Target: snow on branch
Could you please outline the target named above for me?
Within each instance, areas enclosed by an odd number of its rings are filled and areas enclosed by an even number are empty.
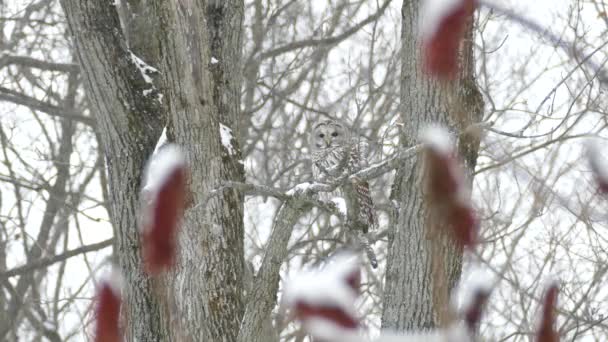
[[[122,280],[119,273],[113,272],[109,277],[101,282],[98,289],[96,298],[95,319],[95,323],[94,342],[117,342],[121,341],[121,334],[119,326],[119,318],[121,303],[121,290]]]
[[[449,133],[440,127],[428,127],[421,135],[421,139],[425,145],[424,149],[425,153],[426,191],[430,208],[452,228],[452,235],[457,242],[465,246],[472,246],[475,242],[479,224],[471,203],[463,171],[460,167],[452,147],[453,144]]]
[[[146,178],[148,182],[142,192],[144,199],[144,207],[142,211],[142,240],[145,267],[148,273],[157,274],[173,266],[177,247],[176,236],[184,211],[186,194],[187,170],[185,158],[180,149],[174,145],[167,145],[154,155],[146,170]]]
[[[307,203],[327,208],[328,205],[335,208],[335,213],[340,214],[339,207],[333,204],[322,201],[316,200],[313,195],[319,192],[330,192],[349,181],[356,179],[368,180],[374,178],[391,171],[398,167],[402,162],[414,156],[422,147],[418,145],[399,152],[394,156],[380,163],[373,164],[368,167],[353,174],[346,173],[331,183],[305,182],[297,185],[286,191],[262,185],[257,185],[248,183],[230,182],[225,182],[219,187],[209,192],[200,205],[208,202],[212,197],[220,195],[224,191],[230,189],[235,189],[244,192],[245,195],[256,196],[272,196],[282,201],[293,200],[301,200]]]
[[[133,53],[134,52],[129,51],[131,60],[138,69],[139,70],[142,77],[146,83],[153,85],[153,81],[151,75],[158,74],[159,72],[157,69],[151,66],[145,62]]]

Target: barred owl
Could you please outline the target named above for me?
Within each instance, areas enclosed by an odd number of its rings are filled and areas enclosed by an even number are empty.
[[[331,182],[343,175],[352,174],[364,168],[368,165],[367,161],[368,145],[365,141],[352,135],[344,125],[336,121],[328,119],[323,119],[313,125],[311,137],[311,151],[313,176],[316,182]],[[360,232],[359,237],[370,258],[371,264],[375,267],[375,257],[370,257],[371,248],[364,235],[371,229],[375,228],[377,221],[376,215],[368,184],[365,180],[356,178],[340,187],[329,196],[343,198],[347,208],[347,218],[350,226]]]

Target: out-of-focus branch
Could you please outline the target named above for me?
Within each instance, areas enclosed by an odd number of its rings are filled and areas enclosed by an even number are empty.
[[[72,72],[79,72],[80,68],[78,64],[70,63],[57,63],[45,61],[30,57],[25,56],[21,56],[9,54],[2,54],[0,57],[0,68],[10,65],[18,65],[23,67],[34,68],[47,71]]]
[[[6,88],[0,86],[0,101],[6,101],[21,105],[26,106],[34,110],[45,112],[51,116],[69,119],[82,123],[95,128],[96,123],[95,118],[84,116],[79,113],[74,111],[73,109],[63,108],[47,103]]]
[[[293,42],[272,50],[265,52],[260,55],[260,59],[268,59],[293,50],[314,46],[328,46],[337,44],[341,42],[356,33],[363,27],[379,18],[386,10],[391,2],[391,0],[386,0],[378,10],[377,12],[371,15],[356,25],[344,32],[336,36],[318,39],[309,39]]]
[[[553,43],[554,45],[559,47],[570,56],[578,60],[580,59],[580,63],[588,67],[592,70],[594,76],[596,75],[601,85],[608,86],[608,75],[602,68],[603,63],[601,64],[596,63],[591,57],[597,50],[586,56],[573,42],[566,41],[547,29],[548,28],[509,9],[497,4],[481,0],[483,1],[478,1],[479,6],[505,16],[510,20],[517,23],[530,30],[539,34]]]
[[[41,258],[22,266],[14,268],[0,274],[0,279],[8,278],[25,274],[34,270],[47,267],[55,263],[64,261],[74,256],[100,250],[110,246],[114,243],[114,237],[100,242],[87,245],[74,249],[58,255]]]

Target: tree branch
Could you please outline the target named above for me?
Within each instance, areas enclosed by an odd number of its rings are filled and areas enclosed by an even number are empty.
[[[101,242],[83,246],[58,255],[41,258],[22,266],[14,268],[0,274],[0,279],[4,279],[25,274],[34,270],[47,267],[55,263],[64,261],[74,256],[95,251],[111,246],[115,241],[114,237]]]
[[[14,64],[30,68],[36,68],[41,70],[50,71],[56,71],[69,73],[72,72],[79,72],[80,68],[78,64],[70,63],[55,63],[24,56],[12,55],[7,53],[0,55],[0,68],[10,65]]]
[[[548,28],[509,9],[500,5],[492,3],[483,0],[478,2],[479,6],[495,12],[505,16],[509,19],[532,31],[537,33],[547,39],[556,46],[559,47],[570,56],[578,60],[581,59],[580,63],[590,68],[597,77],[600,83],[605,86],[608,86],[608,75],[603,69],[603,62],[601,65],[596,63],[591,57],[591,56],[600,49],[598,48],[593,52],[586,56],[573,42],[565,41],[560,37],[551,32]]]
[[[419,145],[399,152],[393,157],[353,174],[347,174],[331,184],[309,183],[297,185],[289,191],[285,192],[267,187],[248,184],[228,184],[215,191],[222,191],[228,187],[235,187],[246,194],[273,196],[283,201],[274,219],[271,234],[266,245],[265,251],[261,266],[256,276],[246,303],[245,314],[242,321],[237,342],[249,341],[262,342],[267,340],[267,336],[264,335],[266,322],[276,304],[277,294],[280,277],[280,268],[288,253],[288,243],[293,229],[299,218],[307,212],[313,205],[329,211],[344,220],[344,216],[335,205],[316,199],[314,195],[318,192],[331,191],[345,182],[354,178],[369,179],[379,176],[394,169],[405,160],[413,156],[419,149]]]
[[[363,27],[379,18],[383,14],[390,4],[391,0],[386,0],[377,12],[371,15],[353,27],[342,33],[336,36],[319,39],[312,38],[287,44],[275,49],[265,52],[260,55],[260,60],[268,59],[293,50],[314,46],[325,46],[334,45],[339,43],[356,33]]]
[[[51,116],[73,120],[87,125],[95,128],[96,122],[94,118],[81,115],[81,113],[66,108],[62,108],[36,99],[22,94],[13,90],[2,87],[0,87],[0,101],[6,101],[25,106],[38,111],[44,112]]]

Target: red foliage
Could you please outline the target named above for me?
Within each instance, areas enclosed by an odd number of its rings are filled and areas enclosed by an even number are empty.
[[[469,203],[464,203],[456,202],[449,206],[447,214],[448,220],[452,227],[453,231],[453,238],[460,244],[464,246],[473,246],[476,242],[479,229],[479,222],[475,214],[474,210]]]
[[[423,65],[424,69],[428,74],[445,79],[452,79],[456,76],[458,69],[458,52],[461,40],[463,39],[466,21],[472,16],[476,5],[474,0],[461,0],[459,4],[444,16],[440,20],[435,30],[423,39]]]
[[[358,327],[358,321],[349,314],[339,307],[332,306],[312,305],[302,301],[298,301],[295,306],[295,314],[297,318],[303,321],[312,318],[316,318],[330,321],[335,324],[343,328],[354,329]]]
[[[143,229],[143,250],[146,269],[149,274],[157,274],[170,268],[174,265],[177,245],[176,237],[183,214],[185,205],[187,172],[183,165],[179,165],[173,169],[160,186],[153,199],[152,197],[150,219],[149,224]]]
[[[558,284],[552,284],[547,290],[543,302],[542,313],[540,325],[538,332],[537,331],[536,341],[541,342],[559,342],[559,337],[558,333],[554,330],[555,314],[555,307],[557,302],[558,290]]]
[[[474,296],[473,300],[469,307],[467,307],[464,313],[464,320],[470,332],[476,332],[476,328],[479,323],[480,322],[484,307],[489,297],[490,293],[487,289],[477,289]]]
[[[602,154],[600,152],[600,148],[597,144],[593,142],[589,142],[587,148],[587,155],[591,169],[598,186],[600,192],[604,193],[608,193],[608,171],[606,168],[605,162],[602,158]]]
[[[121,303],[121,299],[117,289],[113,288],[111,284],[104,281],[98,291],[97,298],[97,304],[95,312],[96,324],[94,342],[117,342],[121,340],[121,335],[119,327],[119,316]]]
[[[361,282],[361,273],[360,269],[355,269],[350,273],[348,274],[345,280],[348,285],[355,291],[358,293],[360,288]]]
[[[432,144],[427,144],[426,151],[427,193],[431,207],[435,212],[440,214],[443,218],[451,227],[454,239],[460,244],[464,246],[470,246],[474,245],[478,231],[479,223],[467,194],[464,175],[452,153],[446,153]]]

